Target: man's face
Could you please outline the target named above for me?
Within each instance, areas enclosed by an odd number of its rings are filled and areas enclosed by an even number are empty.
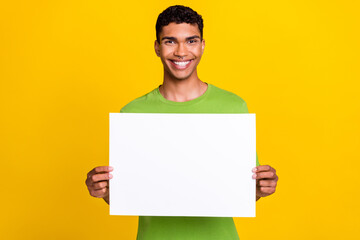
[[[185,23],[178,24],[174,23],[170,23],[169,25],[163,27],[159,37],[160,44],[155,40],[155,48],[156,54],[160,57],[164,67],[164,74],[175,79],[182,80],[197,76],[196,68],[199,63],[205,47],[205,41],[200,39],[200,32],[196,23],[193,25]]]

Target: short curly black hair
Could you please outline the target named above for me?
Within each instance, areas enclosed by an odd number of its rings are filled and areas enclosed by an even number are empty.
[[[159,14],[156,24],[156,39],[159,44],[160,42],[159,36],[162,30],[162,27],[166,26],[171,23],[174,22],[178,24],[182,23],[197,24],[198,27],[200,31],[200,36],[202,40],[203,36],[203,20],[201,15],[200,15],[195,11],[189,7],[188,7],[181,5],[175,5],[169,7]]]

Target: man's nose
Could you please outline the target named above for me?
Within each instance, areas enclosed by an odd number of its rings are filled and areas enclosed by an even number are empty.
[[[179,43],[174,52],[174,55],[178,57],[183,57],[187,56],[187,50],[183,43]]]

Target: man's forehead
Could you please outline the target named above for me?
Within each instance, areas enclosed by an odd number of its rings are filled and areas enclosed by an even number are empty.
[[[198,27],[196,23],[195,24],[181,23],[178,24],[173,22],[163,27],[161,32],[160,35],[162,37],[166,36],[167,37],[185,38],[196,35],[200,37],[200,32]]]

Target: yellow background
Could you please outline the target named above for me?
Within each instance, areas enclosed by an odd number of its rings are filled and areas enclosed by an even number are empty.
[[[96,166],[108,164],[108,112],[118,112],[128,102],[152,90],[162,82],[162,66],[153,49],[156,17],[166,7],[176,4],[189,5],[204,17],[206,48],[198,70],[200,79],[237,94],[247,102],[250,112],[257,113],[257,149],[260,162],[275,167],[280,178],[277,191],[273,196],[262,199],[257,203],[257,218],[234,219],[241,239],[359,239],[359,194],[360,100],[359,1],[322,1],[318,0],[296,1],[154,1],[34,1],[0,1],[0,75],[1,193],[0,236],[4,239],[134,239],[137,231],[137,217],[109,216],[108,207],[103,200],[90,197],[84,183],[87,172]]]

